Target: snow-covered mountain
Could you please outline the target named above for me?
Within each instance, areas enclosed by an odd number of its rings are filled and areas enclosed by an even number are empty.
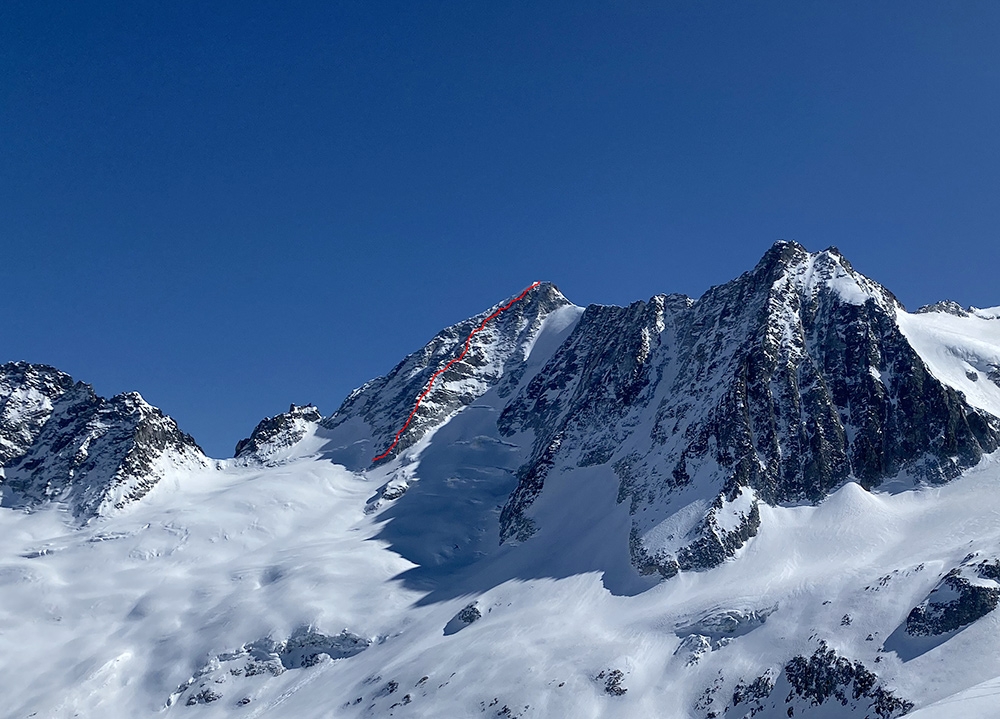
[[[1000,682],[1000,612],[1000,310],[967,308],[946,300],[909,314],[886,288],[858,273],[835,248],[813,254],[794,243],[778,242],[752,270],[696,299],[665,294],[625,307],[576,307],[548,282],[443,331],[387,374],[354,391],[330,417],[308,404],[263,420],[228,460],[209,460],[173,421],[132,393],[106,400],[54,368],[18,363],[0,366],[0,640],[9,716],[598,717],[939,717],[1000,715],[983,697]],[[379,461],[435,373],[460,354],[471,331],[510,304],[471,338],[465,356],[438,377],[391,453]]]
[[[76,381],[52,367],[17,362],[0,365],[0,470],[3,474],[2,507],[29,507],[52,501],[63,502],[77,519],[111,515],[145,496],[165,476],[208,466],[210,462],[192,438],[179,430],[175,422],[144,401],[137,392],[128,392],[109,399],[98,397],[90,386]]]

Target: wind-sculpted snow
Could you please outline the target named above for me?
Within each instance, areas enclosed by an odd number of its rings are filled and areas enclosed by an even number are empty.
[[[897,313],[897,321],[907,340],[921,356],[934,376],[962,394],[968,404],[994,416],[1000,416],[1000,318],[970,308],[962,314],[940,310],[911,314]]]

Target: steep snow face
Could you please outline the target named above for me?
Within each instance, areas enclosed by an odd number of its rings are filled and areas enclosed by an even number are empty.
[[[502,393],[517,385],[526,369],[526,362],[547,318],[561,308],[572,308],[571,304],[551,283],[541,283],[473,336],[466,356],[439,376],[389,457],[397,457],[418,442],[424,435],[501,382],[507,386],[497,390]],[[422,349],[408,356],[387,375],[371,381],[353,392],[333,415],[322,423],[331,444],[328,449],[337,460],[355,468],[366,466],[389,446],[396,432],[408,418],[418,395],[423,392],[434,373],[449,361],[459,356],[470,333],[509,299],[476,316],[443,330]]]
[[[990,311],[966,311],[955,305],[960,310],[937,309],[910,314],[898,308],[897,319],[900,329],[936,378],[960,392],[971,406],[1000,417],[1000,319]],[[944,303],[939,303],[933,308],[938,308]]]
[[[794,243],[780,242],[773,248],[786,257],[786,268],[775,283],[774,289],[781,292],[783,287],[793,286],[807,304],[819,302],[824,295],[834,295],[840,302],[861,306],[871,301],[887,311],[899,306],[898,301],[882,286],[857,272],[835,247],[819,253],[809,253]]]
[[[69,376],[45,366],[16,363],[0,366],[0,398],[3,408],[0,420],[0,446],[4,447],[2,505],[8,507],[34,507],[50,501],[65,503],[80,521],[120,511],[147,494],[164,477],[179,470],[202,468],[210,464],[192,438],[180,431],[174,421],[144,401],[138,393],[125,393],[106,400],[97,396],[89,385],[74,382]]]

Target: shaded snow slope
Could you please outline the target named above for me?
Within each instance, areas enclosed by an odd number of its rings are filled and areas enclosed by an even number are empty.
[[[997,708],[1000,704],[1000,677],[996,677],[956,693],[908,715],[912,719],[989,719],[996,716]]]

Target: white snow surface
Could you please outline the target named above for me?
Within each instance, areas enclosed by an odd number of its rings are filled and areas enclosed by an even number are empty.
[[[925,362],[933,375],[946,384],[963,393],[968,404],[1000,417],[1000,385],[989,376],[1000,378],[1000,319],[989,319],[984,315],[974,315],[963,317],[941,312],[911,314],[899,309],[896,314],[897,322],[905,337]]]
[[[800,285],[808,296],[814,296],[823,288],[830,288],[845,302],[856,305],[863,305],[868,299],[877,294],[877,288],[870,280],[849,270],[845,267],[839,254],[830,250],[808,255],[796,266],[791,271],[791,278]]]
[[[957,693],[907,715],[910,719],[991,719],[997,716],[1000,705],[1000,677],[996,677]]]
[[[973,314],[981,318],[988,319],[1000,319],[1000,306],[985,308],[970,308],[972,313]]]
[[[208,470],[177,478],[172,491],[153,492],[131,514],[99,520],[78,531],[69,527],[58,509],[0,513],[0,640],[7,716],[90,717],[193,716],[399,717],[490,716],[505,705],[522,717],[694,717],[694,702],[722,671],[728,682],[751,680],[766,668],[780,669],[790,656],[815,650],[817,636],[838,636],[837,652],[863,661],[917,706],[939,703],[1000,676],[999,618],[989,615],[927,653],[904,663],[895,654],[878,652],[882,642],[947,571],[969,553],[1000,547],[1000,458],[993,457],[946,487],[891,494],[868,493],[852,482],[817,507],[766,508],[762,531],[737,558],[712,571],[683,575],[630,595],[615,595],[602,582],[604,573],[630,573],[627,552],[612,536],[628,524],[596,520],[614,504],[611,489],[602,498],[582,475],[589,501],[577,501],[567,486],[558,545],[503,547],[484,542],[478,561],[435,575],[434,564],[446,566],[454,527],[400,528],[407,497],[425,478],[437,484],[433,438],[416,451],[415,485],[395,503],[366,515],[368,498],[399,466],[355,474],[315,456],[272,468]],[[209,684],[221,697],[208,704],[185,705],[197,683],[168,708],[168,698],[216,657],[268,636],[281,640],[303,625],[332,636],[345,629],[373,643],[355,656],[253,678],[221,674]],[[723,611],[768,612],[766,621],[688,666],[675,653],[684,638],[676,630]],[[466,446],[450,488],[475,481],[474,460],[497,451],[494,440],[479,433],[486,407],[461,416],[449,442]],[[608,696],[594,677],[612,667],[624,671],[625,696]],[[473,600],[483,618],[448,636],[443,627]],[[436,522],[469,519],[469,509],[424,497],[447,510]],[[390,550],[392,543],[425,554],[423,568]],[[845,613],[855,618],[849,632],[839,626]]]

